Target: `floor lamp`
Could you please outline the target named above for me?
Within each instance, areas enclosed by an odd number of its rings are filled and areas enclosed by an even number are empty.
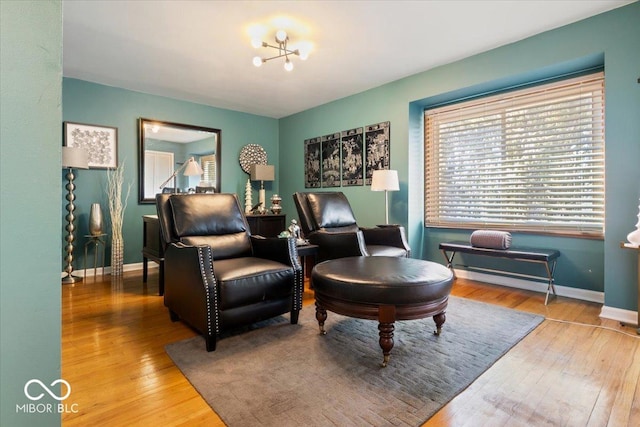
[[[179,168],[175,170],[171,176],[161,184],[159,188],[162,190],[169,182],[177,176],[177,174],[184,170],[184,176],[193,176],[202,175],[204,172],[202,168],[198,162],[196,162],[194,157],[190,157],[187,161],[182,164]]]
[[[398,175],[396,170],[374,170],[372,176],[371,191],[385,191],[385,224],[389,225],[388,214],[389,211],[388,206],[388,191],[399,191],[399,186]]]
[[[66,207],[67,213],[66,217],[67,223],[66,228],[67,234],[65,239],[67,243],[65,248],[66,252],[65,260],[67,264],[64,271],[68,274],[62,280],[62,284],[70,284],[82,281],[82,277],[72,276],[73,268],[73,257],[74,243],[75,239],[74,234],[75,229],[74,222],[75,218],[74,214],[75,208],[74,202],[75,198],[74,191],[75,187],[74,182],[75,177],[73,172],[73,168],[84,169],[88,169],[88,159],[86,151],[83,148],[62,146],[62,168],[69,168],[66,177],[68,181],[66,188],[68,192],[66,196],[67,203]]]

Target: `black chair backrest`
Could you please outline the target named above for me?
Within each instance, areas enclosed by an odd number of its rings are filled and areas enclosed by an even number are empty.
[[[307,193],[299,192],[295,192],[293,195],[294,204],[298,213],[298,219],[299,223],[303,236],[307,236],[313,231],[315,231],[314,222],[312,218],[312,215],[309,209],[307,201]]]
[[[301,229],[306,233],[319,230],[330,232],[353,232],[358,231],[356,220],[347,198],[342,192],[310,192],[308,193],[294,193],[294,201],[300,217]]]
[[[174,194],[166,195],[160,194],[156,196],[158,215],[164,238],[170,243],[181,243],[194,246],[203,245],[208,245],[212,247],[214,259],[220,259],[250,256],[252,251],[248,224],[235,194]]]

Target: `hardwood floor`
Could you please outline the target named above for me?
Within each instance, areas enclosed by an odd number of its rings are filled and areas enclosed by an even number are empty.
[[[544,306],[544,294],[477,283],[458,279],[452,293],[458,296],[543,315],[547,318],[544,322],[479,378],[428,421],[424,426],[640,426],[640,341],[634,329],[599,319],[600,305],[561,297]],[[195,332],[180,322],[172,323],[161,297],[157,296],[157,269],[151,269],[148,286],[142,284],[142,272],[127,272],[123,279],[112,283],[107,275],[104,280],[88,278],[84,283],[62,286],[62,378],[70,383],[73,392],[65,402],[78,411],[63,414],[63,426],[200,426],[220,426],[224,425],[171,361],[163,349],[165,344],[194,336]],[[304,305],[313,303],[312,291],[306,291]]]

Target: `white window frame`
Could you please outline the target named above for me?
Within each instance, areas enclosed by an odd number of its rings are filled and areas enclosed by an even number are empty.
[[[599,238],[604,237],[605,187],[604,72],[587,75],[425,110],[424,115],[425,135],[425,227],[487,228]]]

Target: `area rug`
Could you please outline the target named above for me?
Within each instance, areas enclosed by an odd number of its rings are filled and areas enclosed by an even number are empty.
[[[451,296],[442,335],[435,337],[433,318],[397,322],[389,366],[381,368],[382,352],[378,344],[377,321],[348,318],[329,312],[325,326],[328,334],[320,336],[313,304],[301,310],[299,325],[290,325],[288,316],[278,317],[237,334],[219,339],[216,352],[206,353],[203,337],[196,337],[166,346],[167,353],[196,389],[227,425],[232,427],[265,426],[419,426],[477,378],[511,348],[542,322],[543,317]]]

